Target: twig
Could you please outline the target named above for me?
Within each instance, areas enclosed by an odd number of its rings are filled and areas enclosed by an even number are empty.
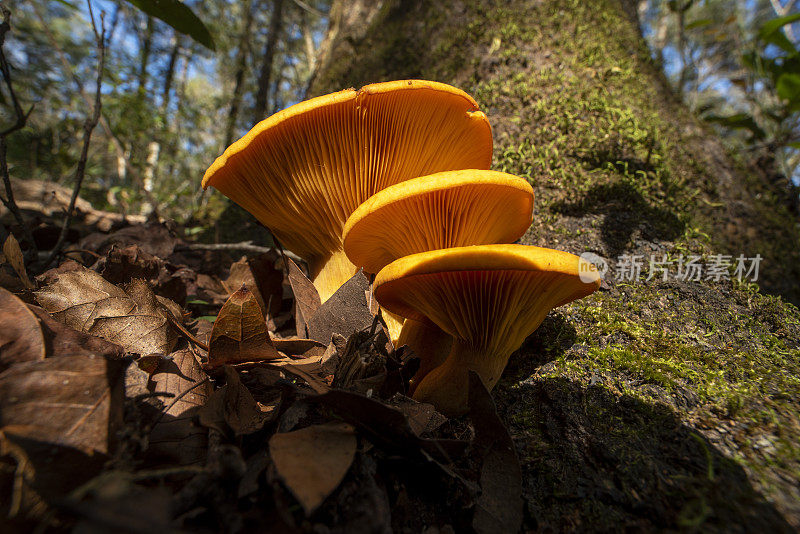
[[[84,134],[82,152],[75,173],[73,191],[65,219],[57,242],[42,268],[47,268],[63,249],[70,224],[74,215],[74,209],[85,175],[85,170],[88,158],[88,154],[92,133],[100,118],[102,81],[105,62],[105,34],[104,11],[100,16],[100,28],[99,32],[94,15],[91,0],[87,0],[87,6],[99,54],[94,105],[92,115],[84,122]]]
[[[296,5],[306,11],[310,13],[319,17],[325,18],[326,14],[319,10],[300,0],[293,0]]]
[[[0,198],[6,207],[10,211],[21,228],[23,236],[29,247],[26,252],[26,260],[36,259],[37,253],[36,246],[30,229],[26,224],[14,197],[7,161],[7,151],[6,136],[24,127],[30,114],[34,110],[32,105],[26,114],[18,99],[11,80],[11,70],[4,53],[4,43],[6,34],[11,28],[10,24],[11,12],[5,5],[0,4],[0,11],[2,11],[3,20],[0,24],[0,70],[7,88],[16,119],[14,124],[0,132],[0,171],[4,184],[6,196]]]
[[[171,402],[162,410],[157,418],[151,423],[150,427],[150,431],[154,430],[153,429],[168,411],[178,402],[185,396],[190,392],[196,388],[208,382],[209,382],[209,378],[207,377],[202,380],[195,383],[189,387],[173,398]]]
[[[179,250],[212,251],[237,251],[257,253],[262,254],[276,251],[281,252],[295,261],[303,261],[300,257],[288,251],[284,252],[280,248],[265,247],[253,244],[251,240],[238,243],[222,243],[214,244],[194,243],[180,244],[175,247]]]
[[[198,339],[173,317],[171,313],[165,313],[165,316],[170,324],[181,334],[187,338],[190,341],[199,347],[207,352],[209,351],[209,346]]]

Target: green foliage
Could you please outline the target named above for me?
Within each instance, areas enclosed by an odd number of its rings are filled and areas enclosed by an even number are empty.
[[[179,32],[187,35],[213,52],[216,48],[211,34],[204,24],[190,8],[178,0],[126,0],[139,9],[151,16],[163,21]]]

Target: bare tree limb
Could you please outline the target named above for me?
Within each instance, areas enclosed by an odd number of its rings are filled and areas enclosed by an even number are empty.
[[[87,5],[96,42],[98,53],[98,65],[94,101],[92,115],[85,120],[83,144],[80,158],[75,171],[73,192],[57,243],[51,251],[43,267],[47,268],[63,249],[70,224],[74,215],[75,204],[79,195],[85,173],[92,133],[100,120],[102,82],[105,63],[105,33],[104,12],[101,12],[100,21],[100,29],[98,30],[93,11],[91,0],[87,0]]]
[[[5,36],[10,29],[10,23],[11,15],[10,11],[4,4],[0,4],[3,20],[0,24],[0,68],[15,114],[15,123],[4,130],[0,134],[0,172],[4,183],[5,197],[0,196],[1,201],[11,213],[21,228],[24,239],[28,244],[26,252],[26,260],[36,259],[38,252],[30,229],[26,224],[21,212],[15,200],[7,162],[7,149],[6,136],[24,127],[30,114],[33,110],[33,106],[25,113],[16,95],[11,78],[11,69],[5,56],[4,49]]]
[[[326,14],[319,10],[311,6],[305,2],[301,0],[293,0],[295,4],[304,10],[314,15],[325,18]]]
[[[216,244],[190,243],[181,245],[177,245],[177,249],[200,251],[235,251],[248,252],[260,254],[278,251],[282,255],[288,256],[294,261],[303,261],[300,257],[290,252],[280,249],[255,245],[250,241],[236,243],[220,243]]]

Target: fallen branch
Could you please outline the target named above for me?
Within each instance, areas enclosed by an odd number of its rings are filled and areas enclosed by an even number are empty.
[[[251,240],[237,243],[222,243],[214,244],[194,243],[180,244],[176,246],[176,249],[181,250],[208,251],[235,251],[250,252],[260,254],[275,252],[283,252],[275,247],[265,247],[253,244]],[[285,250],[284,254],[295,262],[300,261],[304,261],[300,257]]]
[[[102,81],[105,62],[105,33],[104,12],[101,12],[100,21],[100,31],[98,31],[94,16],[91,0],[87,0],[87,6],[92,25],[98,51],[98,67],[96,81],[96,88],[94,104],[92,115],[84,122],[84,135],[81,155],[75,172],[73,192],[63,225],[57,242],[47,259],[43,268],[47,268],[63,249],[70,224],[74,215],[74,209],[85,175],[85,170],[88,158],[88,154],[92,133],[97,125],[100,118]]]

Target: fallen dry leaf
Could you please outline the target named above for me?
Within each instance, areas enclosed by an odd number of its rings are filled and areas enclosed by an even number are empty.
[[[308,327],[309,337],[326,344],[330,342],[334,333],[347,337],[366,328],[372,324],[373,316],[370,312],[366,298],[369,282],[363,272],[359,271],[344,284],[324,303],[317,309],[308,321]]]
[[[122,386],[122,378],[125,365],[122,361],[109,359],[99,356],[89,355],[47,358],[43,360],[17,363],[0,374],[0,428],[10,427],[25,428],[24,432],[15,433],[34,440],[75,448],[86,453],[100,452],[105,454],[110,452],[116,433],[122,422],[122,406],[124,398]]]
[[[60,274],[52,284],[35,293],[37,300],[43,308],[57,320],[79,331],[94,335],[120,345],[127,351],[144,355],[158,352],[168,354],[175,345],[177,336],[165,317],[165,309],[144,280],[135,280],[122,289],[110,283],[93,271],[85,269]]]
[[[159,397],[165,407],[169,407],[158,420],[150,432],[148,454],[171,459],[182,465],[187,465],[201,462],[205,459],[207,442],[207,431],[193,422],[199,411],[211,394],[213,389],[211,385],[192,351],[187,349],[172,353],[168,359],[161,359],[151,377],[148,386],[149,391],[172,394],[172,397]]]
[[[519,462],[513,442],[507,429],[498,416],[493,399],[476,372],[470,371],[468,401],[470,418],[475,429],[474,447],[483,460],[480,477],[481,493],[476,502],[472,526],[478,534],[500,534],[519,531],[523,519],[522,476]]]
[[[283,273],[274,267],[276,255],[267,253],[253,258],[244,257],[231,265],[229,276],[222,283],[228,294],[234,294],[243,284],[254,294],[259,304],[268,317],[274,317],[280,312],[283,296]]]
[[[355,433],[351,426],[343,423],[329,423],[310,426],[296,431],[274,434],[269,441],[269,450],[277,471],[286,485],[299,502],[307,515],[311,514],[339,485],[349,469],[355,456],[357,441]]]
[[[138,245],[132,245],[121,248],[115,247],[107,254],[101,273],[105,279],[114,284],[121,284],[128,283],[135,279],[154,280],[158,278],[161,269],[164,264],[164,261],[140,249]]]
[[[291,356],[306,358],[320,356],[326,351],[326,345],[318,341],[306,338],[290,337],[288,338],[272,338],[272,344],[278,351]]]
[[[98,337],[75,330],[55,320],[44,310],[37,306],[27,305],[40,321],[47,351],[47,357],[96,355],[116,359],[123,357],[125,352],[122,347]]]
[[[229,366],[225,366],[224,371],[226,382],[224,386],[213,392],[209,399],[199,411],[200,423],[204,426],[213,428],[225,435],[232,434],[236,436],[249,434],[260,430],[269,418],[270,414],[263,413],[249,391],[241,382],[236,370]]]
[[[435,410],[434,405],[427,403],[421,403],[416,401],[411,398],[401,394],[395,394],[391,400],[391,404],[393,405],[406,415],[409,425],[414,433],[418,435],[434,431],[448,420],[445,417]]]
[[[35,286],[28,277],[24,262],[24,257],[19,244],[14,235],[9,233],[2,249],[5,259],[11,266],[23,284],[26,289],[33,289]]]
[[[428,460],[432,458],[440,462],[449,462],[449,455],[461,455],[467,443],[462,441],[424,439],[417,436],[412,430],[404,413],[396,408],[389,406],[378,400],[355,393],[339,390],[332,390],[324,394],[307,397],[309,401],[325,405],[347,422],[351,424],[373,443],[392,453],[401,455],[416,460]]]
[[[310,319],[321,305],[321,300],[315,286],[305,275],[299,267],[290,258],[286,258],[288,274],[288,279],[292,289],[295,299],[295,317],[297,333],[298,337],[303,337],[307,335],[308,329],[308,323]],[[329,339],[322,342],[326,343],[330,341]]]
[[[209,367],[214,368],[224,364],[259,361],[279,358],[280,356],[272,343],[268,333],[263,312],[254,294],[244,285],[233,294],[222,307],[213,326],[209,343]]]
[[[40,324],[36,317],[21,300],[5,289],[0,288],[0,372],[6,369],[11,365],[18,362],[41,360],[45,358],[46,352],[45,342]]]
[[[80,248],[93,251],[102,255],[107,254],[113,246],[124,247],[135,244],[147,253],[160,258],[167,259],[173,252],[177,244],[183,241],[175,237],[165,225],[160,223],[148,223],[128,226],[110,234],[98,233],[90,234],[80,241]]]

